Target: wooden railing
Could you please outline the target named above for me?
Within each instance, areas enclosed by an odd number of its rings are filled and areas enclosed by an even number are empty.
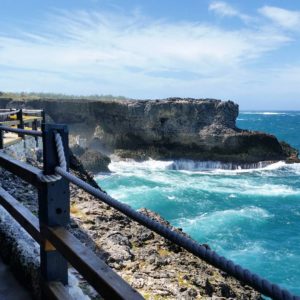
[[[95,289],[104,299],[143,299],[143,297],[89,249],[73,236],[66,228],[70,219],[70,196],[69,183],[65,178],[52,182],[41,182],[41,170],[35,167],[17,160],[0,151],[0,166],[14,174],[35,187],[38,191],[38,198],[39,210],[38,217],[35,216],[6,191],[0,187],[0,203],[11,215],[40,245],[41,299],[71,299],[66,286],[68,282],[68,262],[72,265]],[[42,124],[42,131],[32,130],[27,131],[20,128],[12,128],[1,126],[0,131],[12,131],[21,134],[28,134],[37,138],[42,137],[43,144],[44,174],[54,174],[54,167],[58,165],[58,158],[54,138],[54,133],[59,131],[64,146],[67,165],[69,160],[68,141],[68,128],[63,125]]]
[[[25,129],[29,129],[36,130],[41,128],[41,124],[45,122],[45,110],[11,109],[0,109],[0,126],[7,126],[13,128]],[[4,130],[1,130],[0,135],[0,149],[4,148],[19,142],[21,138],[25,138],[23,133],[19,133],[14,136],[9,137],[5,138]],[[38,147],[38,140],[36,137],[36,143]]]

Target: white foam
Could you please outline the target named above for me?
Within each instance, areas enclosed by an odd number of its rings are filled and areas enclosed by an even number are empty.
[[[299,175],[300,173],[300,164],[287,164],[281,161],[259,169],[231,170],[213,169],[209,170],[187,171],[183,170],[177,171],[168,170],[173,162],[149,160],[145,162],[125,161],[112,162],[111,168],[115,173],[108,176],[116,176],[122,178],[128,178],[130,185],[119,185],[117,189],[111,189],[110,194],[118,199],[127,201],[130,196],[138,196],[146,200],[144,196],[150,193],[158,193],[165,196],[168,200],[181,201],[182,197],[177,197],[179,191],[183,191],[187,189],[197,191],[198,195],[201,199],[207,195],[213,193],[224,194],[229,200],[240,195],[248,195],[269,197],[276,196],[284,197],[289,196],[300,195],[300,188],[292,187],[286,184],[281,183],[266,179],[269,177]],[[249,176],[240,176],[241,173],[249,173]],[[257,180],[259,175],[262,180]],[[96,179],[102,179],[98,177]]]
[[[185,159],[173,160],[166,161],[149,159],[145,161],[140,162],[130,159],[126,160],[114,160],[109,164],[109,168],[112,172],[126,176],[134,174],[143,176],[144,171],[148,171],[154,173],[157,171],[171,170],[178,171],[189,174],[189,173],[208,174],[216,173],[214,174],[234,175],[237,173],[246,173],[264,171],[272,171],[282,169],[294,172],[300,172],[300,163],[291,164],[287,164],[283,161],[272,163],[265,161],[240,165],[235,163],[225,163],[218,161],[197,161]],[[95,178],[100,179],[106,177],[107,175],[100,174]]]
[[[287,115],[287,113],[285,112],[255,112],[251,111],[253,112],[240,112],[240,114],[255,115]]]
[[[250,219],[261,219],[270,218],[274,216],[271,214],[266,210],[259,207],[253,206],[248,206],[250,207],[246,207],[239,209],[231,209],[227,210],[217,211],[211,214],[211,217],[216,218],[221,217],[232,217],[236,216],[245,218]]]
[[[295,175],[299,175],[300,173],[300,163],[298,163],[288,164],[283,161],[279,161],[279,162],[274,163],[263,166],[264,165],[260,164],[260,167],[255,168],[241,169],[232,169],[234,170],[226,169],[215,169],[183,170],[179,170],[180,172],[188,174],[192,174],[221,175],[233,175],[231,176],[237,175],[241,173],[261,173],[265,176],[269,174],[274,175],[274,172],[268,172],[271,171],[275,171],[280,170],[294,173]]]
[[[113,172],[121,172],[126,171],[131,169],[140,170],[146,170],[144,169],[151,170],[164,170],[170,165],[174,162],[172,161],[166,161],[156,160],[150,159],[145,161],[139,162],[136,161],[131,159],[130,159],[125,160],[113,161],[108,165],[109,169]]]
[[[271,163],[267,161],[264,161],[256,163],[241,164],[233,163],[229,163],[217,161],[197,161],[185,159],[179,159],[181,160],[176,160],[171,163],[166,167],[171,170],[179,170],[196,171],[219,170],[224,170],[229,171],[248,172],[255,170],[264,169],[271,165]],[[272,167],[275,168],[279,165]]]
[[[219,230],[231,228],[232,225],[242,223],[246,221],[253,223],[254,222],[264,222],[268,219],[275,217],[266,210],[259,207],[254,206],[250,206],[238,209],[231,209],[218,211],[214,211],[209,213],[204,213],[195,217],[189,218],[182,218],[177,220],[176,225],[184,228],[184,230],[190,233],[191,231],[195,230],[203,232],[205,234],[210,234],[213,232],[218,232]]]
[[[269,196],[283,196],[281,197],[287,196],[300,195],[300,191],[299,189],[295,189],[289,186],[285,185],[265,184],[261,184],[263,185],[260,185],[249,187],[245,190],[244,191],[240,191],[240,194],[245,195],[250,195]]]
[[[293,171],[296,175],[300,175],[300,163],[295,163],[291,164],[286,164],[285,166],[288,170]]]
[[[286,115],[286,113],[271,112],[264,112],[260,114],[264,115]]]

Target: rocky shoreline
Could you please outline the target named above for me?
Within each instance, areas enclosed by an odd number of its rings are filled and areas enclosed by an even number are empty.
[[[45,109],[49,119],[55,122],[68,124],[72,138],[77,143],[88,151],[93,151],[86,154],[87,158],[94,157],[93,161],[97,160],[103,162],[107,161],[106,155],[115,154],[122,158],[129,158],[144,160],[151,158],[160,160],[179,159],[186,159],[198,161],[211,161],[229,163],[241,166],[267,161],[274,162],[281,160],[289,162],[299,162],[298,151],[286,143],[278,141],[275,136],[261,132],[245,130],[237,128],[236,121],[239,111],[238,105],[234,102],[211,99],[170,98],[162,100],[112,100],[102,101],[79,99],[35,99],[17,100],[0,98],[0,104],[2,108],[25,108]],[[92,164],[91,169],[97,164]]]
[[[259,294],[226,274],[209,265],[149,230],[130,219],[71,184],[71,213],[72,219],[69,229],[73,234],[91,249],[135,288],[147,299],[155,300],[168,299],[262,299]],[[0,170],[1,185],[5,189],[34,213],[37,214],[37,192],[29,185],[5,170]],[[89,182],[93,181],[88,172],[82,172],[82,165],[77,161],[73,166],[77,175],[79,174]],[[170,227],[169,223],[153,212],[143,209],[143,213]],[[82,288],[87,292],[91,299],[98,299],[94,292],[79,276]],[[30,275],[26,272],[27,283],[34,282],[37,278],[29,280]],[[2,236],[4,223],[0,221],[0,236]],[[3,240],[0,240],[0,244],[2,251],[9,248],[3,246]],[[171,227],[183,234],[181,230]],[[18,249],[18,247],[10,247],[10,249]],[[37,164],[31,159],[31,163]]]

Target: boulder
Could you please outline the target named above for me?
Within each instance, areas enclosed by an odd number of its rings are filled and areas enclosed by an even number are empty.
[[[86,170],[95,174],[102,172],[110,172],[108,168],[108,164],[109,165],[111,161],[109,157],[105,155],[98,151],[90,149],[87,149],[79,158],[83,166]]]

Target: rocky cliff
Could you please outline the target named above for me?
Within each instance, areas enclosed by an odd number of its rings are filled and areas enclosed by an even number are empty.
[[[192,99],[171,98],[163,100],[149,100],[145,101],[131,100],[103,101],[75,100],[53,100],[49,99],[31,100],[0,100],[0,107],[15,107],[44,108],[49,116],[57,123],[68,123],[71,129],[71,133],[86,137],[91,147],[110,152],[114,151],[122,157],[145,158],[149,156],[156,159],[183,158],[231,162],[238,163],[254,163],[260,161],[267,161],[288,160],[291,156],[295,161],[298,155],[295,150],[286,144],[281,144],[275,136],[259,132],[241,130],[236,127],[236,119],[239,113],[238,105],[231,101],[223,101],[211,99]]]

